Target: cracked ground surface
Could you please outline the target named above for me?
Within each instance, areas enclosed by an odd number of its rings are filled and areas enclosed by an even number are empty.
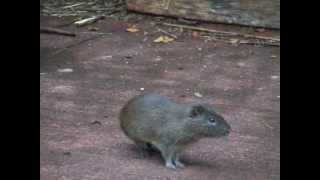
[[[78,180],[82,179],[91,180],[121,179],[125,180],[160,179],[194,180],[198,179],[233,180],[280,180],[280,49],[276,47],[260,47],[249,45],[235,45],[212,41],[205,42],[199,38],[183,35],[173,42],[166,44],[157,44],[152,41],[160,35],[148,21],[138,22],[138,27],[144,31],[129,33],[124,30],[130,25],[126,22],[111,20],[104,20],[95,25],[106,34],[83,33],[75,38],[55,35],[40,34],[40,175],[42,180]],[[231,124],[233,131],[228,138],[214,139],[203,139],[184,151],[181,158],[187,166],[185,169],[173,170],[165,168],[162,158],[157,154],[150,156],[146,155],[129,140],[120,130],[117,117],[120,109],[130,98],[142,93],[152,92],[168,96],[181,104],[196,101],[203,101],[213,106]],[[42,16],[40,23],[54,26],[66,20]],[[202,98],[194,97],[194,91],[203,94]],[[87,30],[80,27],[79,32]]]

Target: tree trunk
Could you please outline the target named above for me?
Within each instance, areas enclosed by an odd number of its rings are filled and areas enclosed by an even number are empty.
[[[127,6],[129,10],[145,13],[185,18],[188,19],[224,23],[245,25],[250,26],[270,28],[280,29],[280,0],[127,0]]]

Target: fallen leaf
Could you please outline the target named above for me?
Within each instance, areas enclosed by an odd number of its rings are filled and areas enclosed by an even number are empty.
[[[141,31],[137,28],[135,27],[137,26],[134,26],[127,28],[126,31],[130,32],[134,32],[132,33],[137,32]]]
[[[158,37],[158,38],[154,40],[154,42],[159,43],[168,43],[174,40],[174,39],[167,36],[162,36]]]

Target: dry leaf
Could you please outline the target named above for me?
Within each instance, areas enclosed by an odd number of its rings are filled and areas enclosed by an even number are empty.
[[[159,43],[168,43],[174,40],[174,39],[167,36],[162,36],[158,37],[158,38],[154,40],[154,42]]]
[[[137,26],[133,26],[126,29],[128,32],[134,32],[132,33],[137,32],[141,31],[137,28],[135,27]]]

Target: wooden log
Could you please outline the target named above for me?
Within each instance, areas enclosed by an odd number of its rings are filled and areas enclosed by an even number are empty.
[[[245,25],[250,26],[267,28],[280,29],[280,0],[126,0],[128,10],[130,10],[145,13],[183,18],[194,20],[233,24]]]

